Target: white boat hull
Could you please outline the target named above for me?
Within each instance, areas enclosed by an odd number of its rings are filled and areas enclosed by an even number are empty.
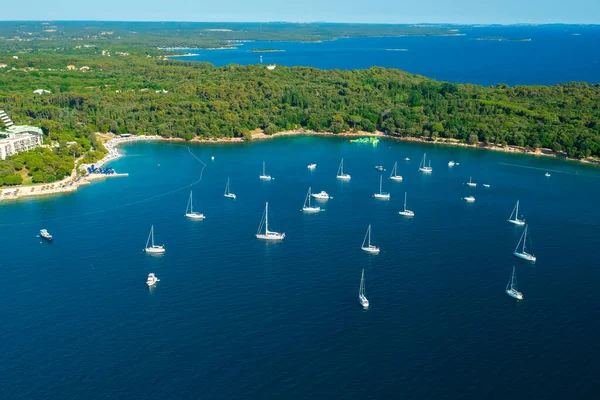
[[[523,253],[515,252],[513,254],[514,256],[530,262],[536,262],[536,257],[527,253]]]
[[[271,176],[266,175],[263,175],[259,176],[259,179],[267,181],[269,181],[273,179]]]
[[[185,216],[186,218],[194,220],[201,220],[205,219],[205,215],[200,213],[186,213]]]
[[[165,248],[161,246],[155,246],[153,247],[149,247],[145,249],[145,252],[151,254],[160,254],[165,253]]]
[[[371,246],[369,247],[361,247],[362,250],[373,254],[378,254],[380,251],[379,247]]]
[[[256,238],[263,240],[276,241],[276,240],[280,241],[284,239],[285,237],[285,233],[279,234],[281,233],[274,232],[270,232],[267,234],[256,234]]]
[[[427,173],[427,174],[432,173],[432,169],[426,168],[419,168],[419,170],[420,172]]]
[[[311,194],[311,198],[312,197],[319,200],[327,200],[331,198],[333,198],[326,193],[322,192],[321,193]]]
[[[350,180],[351,178],[351,176],[347,174],[343,174],[345,175],[338,175],[335,177],[339,180]]]
[[[386,194],[377,193],[373,194],[373,197],[377,199],[389,200],[390,198],[390,194]]]
[[[525,225],[525,221],[523,220],[515,220],[509,219],[508,222],[514,224],[518,226],[522,226]]]
[[[404,210],[406,211],[402,211],[398,212],[398,214],[406,217],[414,217],[414,212],[409,210]]]
[[[224,198],[225,197],[233,199],[236,199],[236,195],[232,193],[228,193],[230,194],[224,194]]]
[[[317,165],[318,164],[311,164],[307,166],[307,169],[312,170],[316,169]]]
[[[388,179],[399,182],[403,180],[402,176],[392,176]]]
[[[471,203],[475,201],[475,198],[473,197],[466,197],[463,199],[467,202],[471,202]]]
[[[476,187],[477,185],[476,183],[472,183],[469,182],[467,183],[466,184],[471,187]]]
[[[302,211],[308,213],[317,213],[321,211],[320,207],[303,207]]]
[[[508,295],[518,300],[522,300],[523,298],[523,294],[513,289],[509,289],[505,291]]]
[[[368,299],[364,296],[360,295],[359,298],[359,303],[364,307],[362,308],[367,308],[369,307],[369,303]]]

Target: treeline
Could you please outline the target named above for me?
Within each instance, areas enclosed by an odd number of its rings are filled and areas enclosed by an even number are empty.
[[[162,61],[144,57],[111,58],[90,56],[85,63],[92,69],[88,72],[57,70],[48,71],[46,65],[60,63],[60,56],[53,57],[30,55],[21,61],[37,68],[32,71],[0,71],[0,109],[4,109],[18,122],[42,126],[50,139],[67,134],[86,141],[92,147],[92,133],[97,131],[118,133],[151,134],[189,139],[196,137],[250,137],[249,131],[262,128],[267,134],[300,127],[317,131],[380,130],[393,135],[432,138],[453,138],[461,141],[506,144],[535,148],[546,147],[565,152],[572,157],[600,156],[600,86],[583,83],[572,83],[553,86],[484,87],[440,82],[392,69],[375,68],[354,71],[324,70],[302,67],[267,69],[262,65],[214,67],[205,63]],[[39,88],[50,90],[50,94],[34,95],[32,91]],[[81,144],[84,153],[88,150]]]

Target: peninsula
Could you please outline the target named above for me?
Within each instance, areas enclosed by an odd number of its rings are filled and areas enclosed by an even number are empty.
[[[162,51],[141,40],[134,44],[113,43],[107,39],[101,46],[97,40],[63,42],[55,40],[12,41],[0,40],[0,62],[7,66],[0,69],[0,106],[17,125],[28,125],[41,128],[44,146],[10,156],[0,162],[0,185],[11,187],[22,185],[60,185],[82,166],[99,162],[111,153],[101,132],[190,141],[237,141],[258,139],[257,132],[269,137],[281,133],[317,133],[378,132],[389,137],[439,143],[548,154],[593,161],[600,155],[600,85],[574,82],[552,86],[482,86],[441,82],[398,70],[375,67],[364,70],[320,70],[312,68],[256,65],[215,67],[207,63],[169,60]],[[172,35],[164,47],[178,48],[179,35]],[[42,23],[30,22],[23,25],[42,30]],[[97,28],[96,36],[108,30]],[[227,34],[232,32],[208,31],[215,34]]]

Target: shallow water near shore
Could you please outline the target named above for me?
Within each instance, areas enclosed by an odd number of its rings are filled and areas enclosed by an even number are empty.
[[[121,147],[127,156],[107,164],[130,176],[96,182],[69,195],[0,203],[0,240],[3,244],[0,297],[4,312],[0,337],[4,358],[0,399],[207,398],[503,398],[516,393],[526,398],[592,398],[596,392],[594,362],[600,355],[595,339],[600,325],[598,229],[600,211],[595,201],[600,195],[600,168],[550,158],[384,140],[377,146],[354,144],[340,138],[291,137],[247,144],[189,145],[174,143],[137,143]],[[523,229],[505,222],[518,199],[530,227],[537,264],[525,264],[511,255]],[[269,200],[270,228],[287,234],[282,243],[264,243],[254,238],[265,204]],[[326,211],[308,216],[300,211],[308,187],[326,191],[335,198],[321,205]],[[165,244],[167,254],[157,258],[142,253],[152,223],[158,244]],[[518,302],[503,293],[514,264],[524,301]],[[207,215],[206,221],[189,221],[183,217],[190,189],[194,190],[194,209]],[[359,249],[369,223],[373,228],[372,242],[383,250],[375,257]],[[383,189],[392,193],[389,201],[373,199],[381,174],[373,165],[385,166]],[[357,300],[362,267],[371,308],[363,311]],[[432,162],[433,172],[429,177],[416,171],[424,151]],[[352,180],[337,182],[335,176],[341,157]],[[398,216],[406,190],[413,220]],[[395,160],[404,179],[400,184],[387,179]],[[42,242],[36,235],[44,227],[56,237],[53,243]],[[144,279],[152,271],[162,280],[148,290]],[[237,200],[222,197],[228,176]],[[263,160],[274,182],[258,180]],[[189,154],[188,148],[207,165],[198,184],[203,165]],[[477,199],[471,205],[460,199],[470,194]],[[476,189],[464,185],[472,175]],[[306,170],[309,163],[318,163],[315,171]],[[461,164],[449,169],[449,159]]]

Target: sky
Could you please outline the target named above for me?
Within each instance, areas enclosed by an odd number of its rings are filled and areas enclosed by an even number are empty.
[[[105,0],[98,1],[72,0],[28,0],[24,1],[2,1],[0,20],[87,20],[142,21],[251,22],[277,21],[304,22],[412,23],[502,24],[528,23],[535,24],[547,23],[600,24],[600,0],[415,0],[304,0],[300,1],[278,0],[228,0],[224,2],[212,0]]]

